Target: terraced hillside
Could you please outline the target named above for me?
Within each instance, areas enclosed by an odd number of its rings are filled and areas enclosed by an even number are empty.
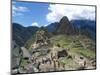
[[[79,60],[80,62],[83,61],[79,58],[83,57],[82,58],[84,61],[85,59],[88,65],[84,68],[87,69],[89,67],[93,67],[89,69],[96,68],[91,66],[95,63],[91,64],[92,61],[95,61],[95,55],[96,57],[95,53],[96,55],[95,51],[95,42],[94,42],[90,39],[84,35],[71,36],[63,35],[59,35],[57,36],[56,36],[50,39],[52,40],[54,44],[59,44],[60,46],[61,47],[68,50],[67,53],[68,51],[69,55],[74,59],[72,60],[71,59],[63,58],[65,60],[61,60],[67,64],[66,68],[67,67],[69,68],[67,70],[71,69],[68,67],[68,62],[69,64],[69,65],[76,69],[75,67],[75,63],[73,63],[73,61],[74,60],[76,62],[76,66],[77,68],[79,64]],[[93,51],[91,48],[94,47],[93,49],[94,49]],[[89,40],[86,42],[84,41]],[[92,47],[89,47],[90,46]]]
[[[33,43],[32,44],[29,49],[27,49],[24,47],[21,48],[23,52],[23,54],[24,54],[22,59],[21,62],[19,69],[19,72],[22,73],[27,73],[44,72],[61,71],[73,70],[90,69],[95,69],[96,67],[95,54],[95,50],[93,50],[87,46],[94,46],[95,44],[92,40],[85,36],[81,35],[70,36],[64,35],[56,35],[58,36],[54,36],[50,38],[48,38],[49,42],[47,42],[45,38],[44,43],[40,38],[38,39]],[[87,40],[89,40],[88,42],[84,42]],[[38,43],[35,42],[39,41],[38,42]],[[41,37],[42,39],[42,36]]]

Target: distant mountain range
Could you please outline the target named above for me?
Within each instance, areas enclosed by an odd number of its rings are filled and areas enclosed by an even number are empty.
[[[31,26],[27,27],[23,27],[22,25],[15,23],[13,23],[12,26],[12,34],[13,38],[12,38],[19,46],[23,46],[28,39],[38,30],[38,27],[33,27]]]
[[[75,30],[76,28],[79,32],[79,33],[87,35],[89,37],[94,40],[96,39],[96,21],[86,20],[73,20],[69,22],[75,27]]]
[[[92,39],[95,40],[96,38],[96,22],[95,21],[85,20],[75,20],[69,21],[67,17],[65,16],[59,21],[61,22],[58,22],[52,23],[45,27],[48,31],[49,32],[57,34],[64,34],[69,35],[78,34],[82,34],[86,35]],[[35,34],[35,32],[40,28],[35,26],[24,27],[21,25],[17,23],[12,23],[12,27],[13,31],[12,36],[13,34],[13,40],[15,40],[15,41],[19,46],[23,46],[26,42],[27,40],[31,38],[31,36]]]
[[[59,22],[54,22],[56,23],[52,23],[47,26],[46,25],[46,29],[50,32],[52,32],[56,31],[57,28],[59,24]]]

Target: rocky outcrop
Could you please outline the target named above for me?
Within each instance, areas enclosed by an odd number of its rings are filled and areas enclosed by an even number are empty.
[[[47,32],[44,30],[40,30],[36,32],[35,36],[35,40],[33,44],[32,43],[31,48],[35,49],[35,50],[44,46],[45,48],[49,43],[50,45],[49,37],[48,36],[48,32]]]
[[[38,44],[39,43],[42,45],[46,44],[45,45],[47,44],[48,37],[46,36],[46,32],[43,30],[39,30],[41,31],[37,31],[36,34],[36,41],[34,41]]]
[[[20,48],[16,43],[15,41],[12,41],[12,45],[11,58],[11,62],[12,62],[11,66],[12,70],[12,74],[19,72],[18,71],[18,70],[22,56],[21,58],[22,54],[22,52]]]
[[[29,58],[27,59],[31,58],[31,54],[29,52],[25,47],[21,47],[21,49],[23,53],[23,58]]]

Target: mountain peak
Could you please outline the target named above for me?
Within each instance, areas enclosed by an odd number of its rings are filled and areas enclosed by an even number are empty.
[[[57,29],[57,33],[71,35],[69,34],[73,34],[75,32],[73,27],[67,17],[68,16],[64,16],[64,18],[63,16],[59,23],[59,25]]]
[[[59,21],[69,21],[67,17],[68,16],[63,16],[61,20]]]

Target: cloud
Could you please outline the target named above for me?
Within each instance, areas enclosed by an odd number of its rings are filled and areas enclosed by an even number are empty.
[[[30,25],[40,27],[38,23],[36,22],[34,22]]]
[[[18,6],[17,8],[14,4],[12,8],[14,11],[24,12],[29,11],[27,7]]]
[[[91,6],[86,6],[72,5],[68,5],[54,4],[50,4],[48,8],[49,12],[46,16],[46,18],[48,22],[53,22],[58,21],[64,16],[66,16],[70,19],[68,20],[77,19],[84,19],[95,20],[95,7]]]
[[[23,13],[28,11],[30,10],[26,7],[22,6],[16,6],[16,2],[13,1],[12,4],[13,4],[12,7],[12,14],[13,16],[17,16],[24,15]]]

